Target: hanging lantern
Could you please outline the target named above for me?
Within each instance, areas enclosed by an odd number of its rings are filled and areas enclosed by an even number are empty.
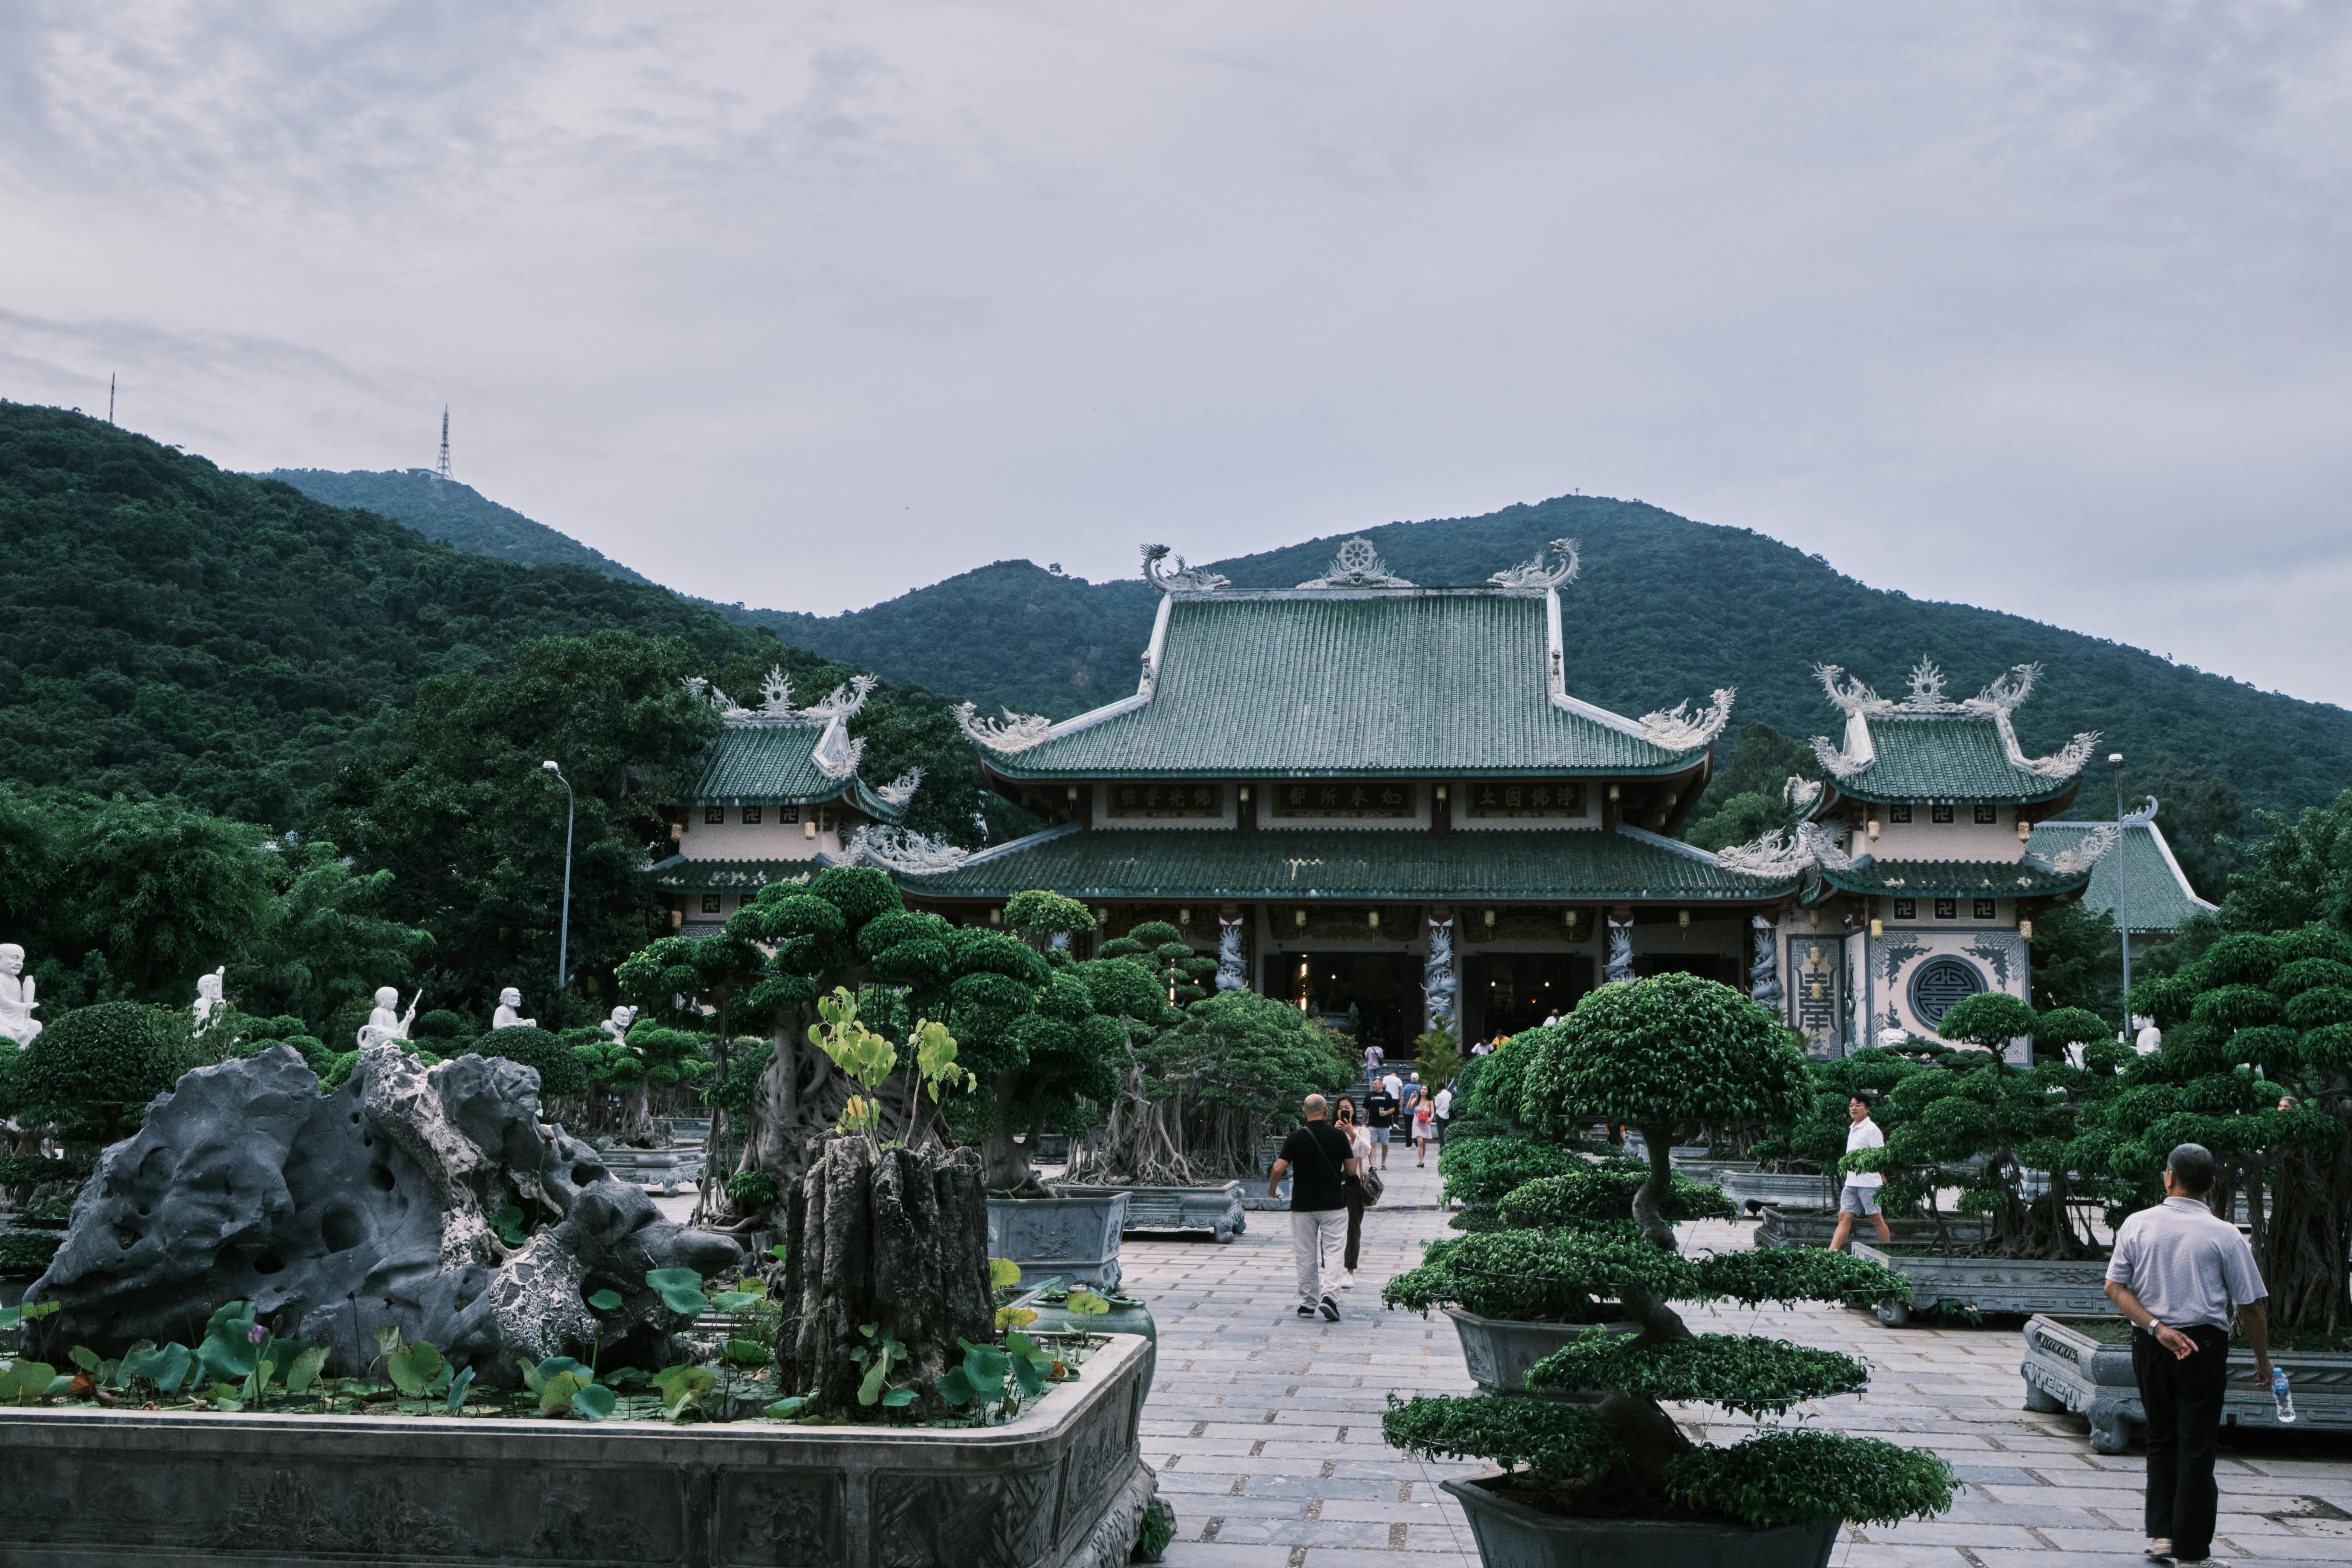
[[[1808,952],[1808,968],[1818,969],[1822,966],[1822,951],[1819,945],[1812,945]]]
[[[1188,926],[1191,922],[1191,911],[1189,908],[1180,908],[1178,914],[1178,922],[1180,926]]]
[[[1816,1003],[1826,1001],[1824,983],[1816,979],[1810,985],[1810,999]]]
[[[991,925],[1002,925],[1003,910],[1001,907],[992,907],[989,911],[989,918]]]
[[[1686,908],[1678,910],[1678,926],[1686,931],[1691,923],[1691,913]]]
[[[1820,911],[1817,907],[1808,910],[1808,930],[1818,931],[1820,927]]]
[[[1879,820],[1874,817],[1867,820],[1866,825],[1866,837],[1874,842],[1880,836],[1881,826]]]
[[[2022,940],[2030,942],[2034,938],[2032,920],[2022,918],[2019,921],[2018,927],[2019,934]]]
[[[1370,929],[1376,931],[1381,927],[1381,913],[1377,909],[1368,911],[1367,922]]]
[[[1295,926],[1298,928],[1304,928],[1307,922],[1307,910],[1302,907],[1295,910],[1294,918]]]
[[[1884,928],[1882,921],[1874,916],[1870,921],[1868,929],[1871,939],[1874,941],[1884,938]]]
[[[1483,913],[1483,923],[1489,931],[1496,925],[1496,912],[1493,908],[1488,908]]]

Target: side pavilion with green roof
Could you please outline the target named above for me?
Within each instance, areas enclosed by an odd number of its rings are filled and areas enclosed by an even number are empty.
[[[1782,934],[1793,1022],[1818,1052],[1934,1036],[1945,1012],[1969,994],[1993,989],[2029,998],[2033,920],[2049,908],[2081,897],[2116,840],[2116,826],[2047,822],[2072,804],[2097,734],[2082,732],[2053,756],[2030,757],[2018,742],[2011,716],[2030,694],[2039,670],[2019,666],[1969,700],[1946,699],[1942,671],[1924,659],[1911,673],[1908,698],[1890,700],[1833,665],[1816,670],[1832,704],[1846,715],[1843,736],[1812,741],[1827,781],[1789,780],[1789,796],[1801,821],[1798,830],[1720,852],[1724,867],[1799,878],[1799,916]],[[2031,1043],[2012,1041],[2011,1052],[2022,1058]]]
[[[2081,899],[2085,909],[2108,912],[2129,935],[2135,957],[2146,948],[2170,940],[2193,915],[2215,912],[2217,906],[2196,894],[2158,823],[2151,819],[2126,826],[2114,848],[2095,863]],[[2049,857],[2077,850],[2105,825],[2088,820],[2035,824],[2028,848]]]
[[[770,672],[760,708],[747,710],[706,683],[688,683],[721,714],[725,727],[704,752],[670,825],[675,853],[648,868],[651,884],[669,909],[671,928],[694,936],[721,930],[726,918],[772,882],[800,879],[843,858],[861,828],[898,826],[921,775],[917,771],[882,786],[869,784],[859,773],[863,745],[846,728],[876,682],[865,676],[805,710],[793,708],[790,683],[780,669]]]
[[[1581,634],[1564,623],[1557,587],[1576,570],[1572,544],[1474,587],[1422,587],[1390,575],[1363,540],[1349,540],[1326,576],[1289,591],[1244,593],[1147,550],[1146,573],[1163,592],[1135,694],[1072,719],[961,714],[990,786],[1049,823],[1046,832],[975,854],[889,858],[910,902],[964,921],[995,920],[1013,893],[1047,888],[1089,902],[1108,935],[1164,920],[1220,957],[1220,989],[1248,987],[1297,1004],[1396,1055],[1434,1020],[1481,1039],[1536,1025],[1605,979],[1678,970],[1749,984],[1751,921],[1775,919],[1798,892],[1796,877],[1742,873],[1670,837],[1699,797],[1733,692],[1630,719],[1575,698],[1567,685]]]

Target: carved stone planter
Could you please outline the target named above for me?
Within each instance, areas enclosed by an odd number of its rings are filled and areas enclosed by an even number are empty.
[[[1912,1252],[1898,1245],[1885,1250],[1858,1240],[1850,1247],[1853,1255],[1884,1264],[1903,1273],[1915,1287],[1909,1302],[1892,1297],[1877,1304],[1879,1321],[1894,1328],[1906,1325],[1916,1310],[1945,1300],[1980,1311],[2105,1316],[2110,1309],[2104,1292],[2105,1260],[2055,1261],[1965,1258]]]
[[[2070,1411],[2088,1417],[2092,1447],[2102,1455],[2126,1453],[2143,1435],[2146,1416],[2133,1370],[2130,1342],[2105,1342],[2077,1324],[2053,1316],[2034,1315],[2023,1330],[2025,1354],[2020,1371],[2025,1384],[2025,1409],[2042,1412]],[[2275,1352],[2273,1362],[2289,1373],[2297,1418],[2294,1430],[2352,1431],[2352,1354]],[[2277,1428],[2275,1408],[2267,1388],[2257,1380],[2251,1350],[2231,1350],[2222,1416],[2224,1425]]]
[[[1538,1322],[1485,1318],[1451,1306],[1443,1309],[1454,1324],[1470,1376],[1487,1391],[1525,1392],[1523,1379],[1528,1368],[1574,1341],[1596,1325],[1614,1332],[1637,1332],[1638,1324],[1617,1322],[1600,1325]]]
[[[1114,1190],[1102,1196],[988,1200],[988,1257],[1009,1259],[1020,1265],[1022,1287],[1058,1275],[1066,1285],[1084,1285],[1102,1290],[1116,1290],[1121,1280],[1118,1254],[1129,1199],[1126,1192]]]
[[[1052,1188],[1058,1195],[1102,1199],[1122,1193],[1129,1199],[1123,1231],[1207,1230],[1217,1242],[1225,1242],[1246,1230],[1243,1184],[1235,1180],[1218,1185],[1185,1186],[1125,1186],[1058,1184]]]
[[[1639,1563],[1643,1568],[1824,1568],[1839,1535],[1839,1521],[1760,1531],[1738,1525],[1612,1519],[1572,1519],[1546,1514],[1517,1501],[1496,1485],[1503,1477],[1468,1480],[1444,1480],[1440,1486],[1461,1503],[1486,1568],[1596,1568],[1602,1564]]]
[[[1761,1211],[1761,1223],[1754,1241],[1757,1247],[1826,1247],[1833,1237],[1839,1215],[1835,1209],[1791,1207],[1768,1204]],[[1934,1244],[1939,1237],[1935,1221],[1925,1216],[1887,1216],[1895,1242]],[[1968,1246],[1981,1244],[1987,1233],[1987,1224],[1982,1218],[1947,1215],[1943,1232],[1954,1245]],[[1867,1240],[1874,1238],[1874,1229],[1866,1216],[1856,1218],[1853,1236]]]
[[[95,1568],[129,1562],[312,1564],[371,1563],[681,1564],[695,1568],[758,1563],[818,1568],[1106,1568],[1126,1563],[1156,1482],[1138,1447],[1148,1343],[1120,1335],[1029,1412],[1004,1426],[977,1430],[251,1415],[22,1408],[0,1409],[0,1523],[11,1568]]]
[[[1799,1207],[1836,1206],[1842,1178],[1825,1175],[1769,1174],[1752,1171],[1724,1171],[1715,1182],[1733,1202],[1752,1215],[1768,1204]]]

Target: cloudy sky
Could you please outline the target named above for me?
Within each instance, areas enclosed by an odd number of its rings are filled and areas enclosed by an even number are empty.
[[[18,0],[0,10],[0,396],[100,410],[120,373],[122,423],[238,468],[429,465],[450,403],[459,478],[677,586],[723,599],[832,612],[1007,555],[1127,576],[1142,537],[1202,559],[1397,519],[1467,514],[1581,489],[1773,533],[1874,584],[2030,614],[2306,697],[2352,703],[2352,16],[2344,4],[2089,0],[2039,5],[1344,3],[688,5]]]

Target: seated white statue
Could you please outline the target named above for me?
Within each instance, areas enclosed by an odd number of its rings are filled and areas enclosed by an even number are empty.
[[[632,1006],[621,1005],[614,1008],[608,1019],[599,1026],[600,1029],[606,1033],[616,1042],[623,1042],[635,1016],[637,1009]]]
[[[27,1046],[45,1026],[31,1016],[37,1005],[35,981],[22,977],[26,955],[22,947],[15,943],[0,943],[0,1035]]]
[[[411,1003],[404,1016],[396,1011],[398,999],[396,987],[382,987],[374,994],[375,1005],[368,1024],[359,1030],[356,1037],[358,1048],[364,1050],[373,1046],[390,1041],[407,1039],[409,1028],[414,1021],[421,993]]]
[[[2155,1054],[2160,1050],[2163,1037],[2161,1032],[2156,1026],[2152,1017],[2135,1015],[2131,1020],[2137,1030],[2134,1044],[2137,1053],[2142,1056]]]
[[[198,982],[198,996],[191,1006],[194,1026],[200,1032],[208,1026],[214,1013],[226,1005],[223,992],[225,978],[225,966],[210,973],[200,975]]]
[[[536,1026],[535,1019],[520,1016],[518,1011],[522,1000],[519,988],[508,987],[501,991],[499,1004],[494,1012],[491,1026],[493,1030],[515,1027]]]

